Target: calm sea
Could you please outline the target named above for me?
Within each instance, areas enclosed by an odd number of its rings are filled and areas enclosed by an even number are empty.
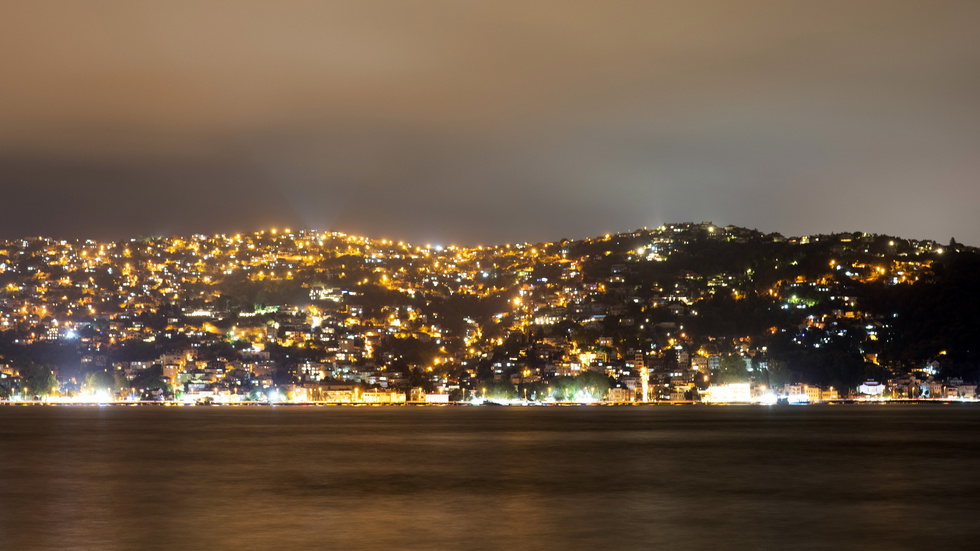
[[[916,405],[629,407],[0,407],[0,549],[262,549],[976,549],[980,544],[980,406]]]

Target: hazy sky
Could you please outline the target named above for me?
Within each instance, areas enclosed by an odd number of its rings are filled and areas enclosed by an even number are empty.
[[[236,232],[272,227],[313,228],[432,243],[485,243],[582,237],[669,222],[706,220],[792,234],[859,231],[980,244],[980,1],[827,0],[815,1],[469,1],[113,0],[43,1],[7,2],[0,17],[0,238],[33,235],[109,238],[156,234]]]

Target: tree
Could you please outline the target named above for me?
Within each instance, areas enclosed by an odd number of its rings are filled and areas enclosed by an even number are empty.
[[[741,356],[733,354],[724,356],[720,359],[720,368],[716,379],[718,383],[724,384],[727,383],[743,383],[748,382],[748,373],[745,361]]]
[[[126,385],[121,380],[107,371],[102,370],[89,373],[84,377],[83,388],[88,391],[95,393],[100,392],[113,393]]]
[[[20,370],[23,380],[23,385],[27,395],[40,397],[49,395],[52,391],[58,387],[58,382],[56,377],[47,364],[40,364],[30,361],[25,367]]]
[[[606,396],[610,388],[615,384],[615,380],[602,373],[591,371],[585,371],[576,376],[559,376],[552,379],[549,385],[549,393],[559,401],[577,401],[582,399],[584,394],[596,399],[600,399]]]
[[[430,393],[435,391],[434,385],[430,378],[426,376],[425,372],[420,367],[414,367],[409,372],[409,383],[411,387],[421,387],[425,392]]]
[[[576,378],[580,389],[586,392],[590,396],[596,399],[601,399],[607,396],[609,389],[615,384],[615,380],[602,373],[594,371],[588,370],[582,372]]]
[[[783,361],[771,359],[768,362],[768,378],[770,388],[776,389],[793,382],[792,379],[793,377],[791,372]]]
[[[163,375],[163,369],[161,364],[155,363],[148,368],[138,372],[131,383],[131,387],[142,390],[163,389],[167,389],[167,382]]]
[[[504,381],[490,381],[480,385],[480,394],[477,395],[492,400],[510,400],[515,398],[517,393],[516,387],[508,382]]]

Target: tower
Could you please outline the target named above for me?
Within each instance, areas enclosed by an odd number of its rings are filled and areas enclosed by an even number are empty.
[[[649,402],[649,372],[646,366],[642,352],[636,352],[634,360],[634,365],[639,368],[642,392],[642,402]]]

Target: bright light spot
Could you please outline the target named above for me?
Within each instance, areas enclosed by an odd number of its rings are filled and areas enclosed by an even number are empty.
[[[808,395],[804,394],[796,394],[794,395],[790,395],[787,399],[789,404],[805,404],[809,403],[809,399]]]
[[[752,401],[750,387],[749,383],[737,383],[733,384],[710,386],[703,396],[703,401],[707,403],[719,403],[740,402],[747,403]]]

